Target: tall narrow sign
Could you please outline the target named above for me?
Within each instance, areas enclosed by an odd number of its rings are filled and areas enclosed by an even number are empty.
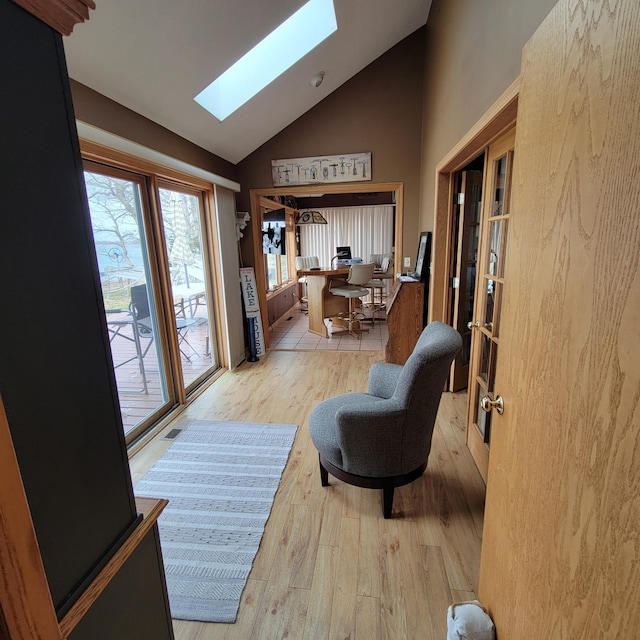
[[[245,267],[240,269],[241,285],[245,307],[245,314],[247,319],[254,318],[254,323],[249,322],[249,326],[253,325],[253,337],[255,341],[256,355],[265,355],[264,341],[263,334],[261,316],[256,285],[254,267]]]

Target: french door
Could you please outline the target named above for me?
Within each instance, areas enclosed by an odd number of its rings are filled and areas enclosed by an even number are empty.
[[[491,435],[492,408],[499,399],[494,396],[494,382],[498,364],[501,306],[505,291],[504,265],[506,256],[508,227],[510,215],[510,199],[515,131],[514,128],[489,146],[486,163],[485,183],[482,212],[479,259],[476,266],[477,270],[476,289],[473,318],[467,324],[472,333],[468,401],[467,444],[485,482],[487,481]]]
[[[115,376],[126,438],[131,440],[175,406],[185,401],[187,394],[218,367],[212,308],[210,255],[203,193],[195,189],[91,162],[85,162],[85,179]]]

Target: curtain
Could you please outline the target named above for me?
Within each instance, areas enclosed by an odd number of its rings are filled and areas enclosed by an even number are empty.
[[[392,253],[394,244],[395,207],[391,205],[373,206],[318,209],[327,221],[328,225],[305,225],[298,227],[300,235],[300,250],[302,256],[318,256],[321,266],[329,268],[338,246],[351,246],[352,258],[362,258],[363,262],[368,262],[370,254],[381,254]]]

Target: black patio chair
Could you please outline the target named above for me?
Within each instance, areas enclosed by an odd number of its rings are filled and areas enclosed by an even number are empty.
[[[150,309],[146,284],[136,285],[131,287],[131,298],[130,309],[134,322],[134,326],[137,333],[141,338],[150,338],[151,340],[143,352],[143,358],[147,352],[153,339],[153,324],[150,315]],[[191,327],[200,326],[206,322],[205,318],[195,316],[187,318],[185,313],[180,314],[176,313],[176,325],[178,336],[178,340],[180,351],[185,358],[190,362],[191,361],[189,357],[182,347],[182,345],[187,345],[196,356],[200,355],[187,339],[187,333]]]

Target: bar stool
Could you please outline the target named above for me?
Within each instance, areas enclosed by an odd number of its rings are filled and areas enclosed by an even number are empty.
[[[296,266],[296,271],[304,270],[308,270],[315,267],[319,267],[319,258],[316,256],[304,257],[306,256],[299,256],[295,258]],[[299,299],[301,304],[300,310],[308,314],[307,281],[307,276],[300,276],[298,279],[298,283],[303,285],[303,295]],[[306,308],[301,305],[306,304],[307,304]]]
[[[343,330],[331,334],[336,335],[348,334],[359,339],[361,332],[368,332],[368,329],[364,329],[359,326],[360,319],[364,318],[364,314],[357,314],[353,306],[353,301],[357,298],[365,297],[369,295],[369,289],[365,286],[372,278],[375,266],[372,262],[367,264],[357,264],[351,265],[346,284],[330,288],[331,295],[338,295],[347,298],[349,302],[349,311],[345,314],[338,314],[337,317],[346,321],[347,327]]]

